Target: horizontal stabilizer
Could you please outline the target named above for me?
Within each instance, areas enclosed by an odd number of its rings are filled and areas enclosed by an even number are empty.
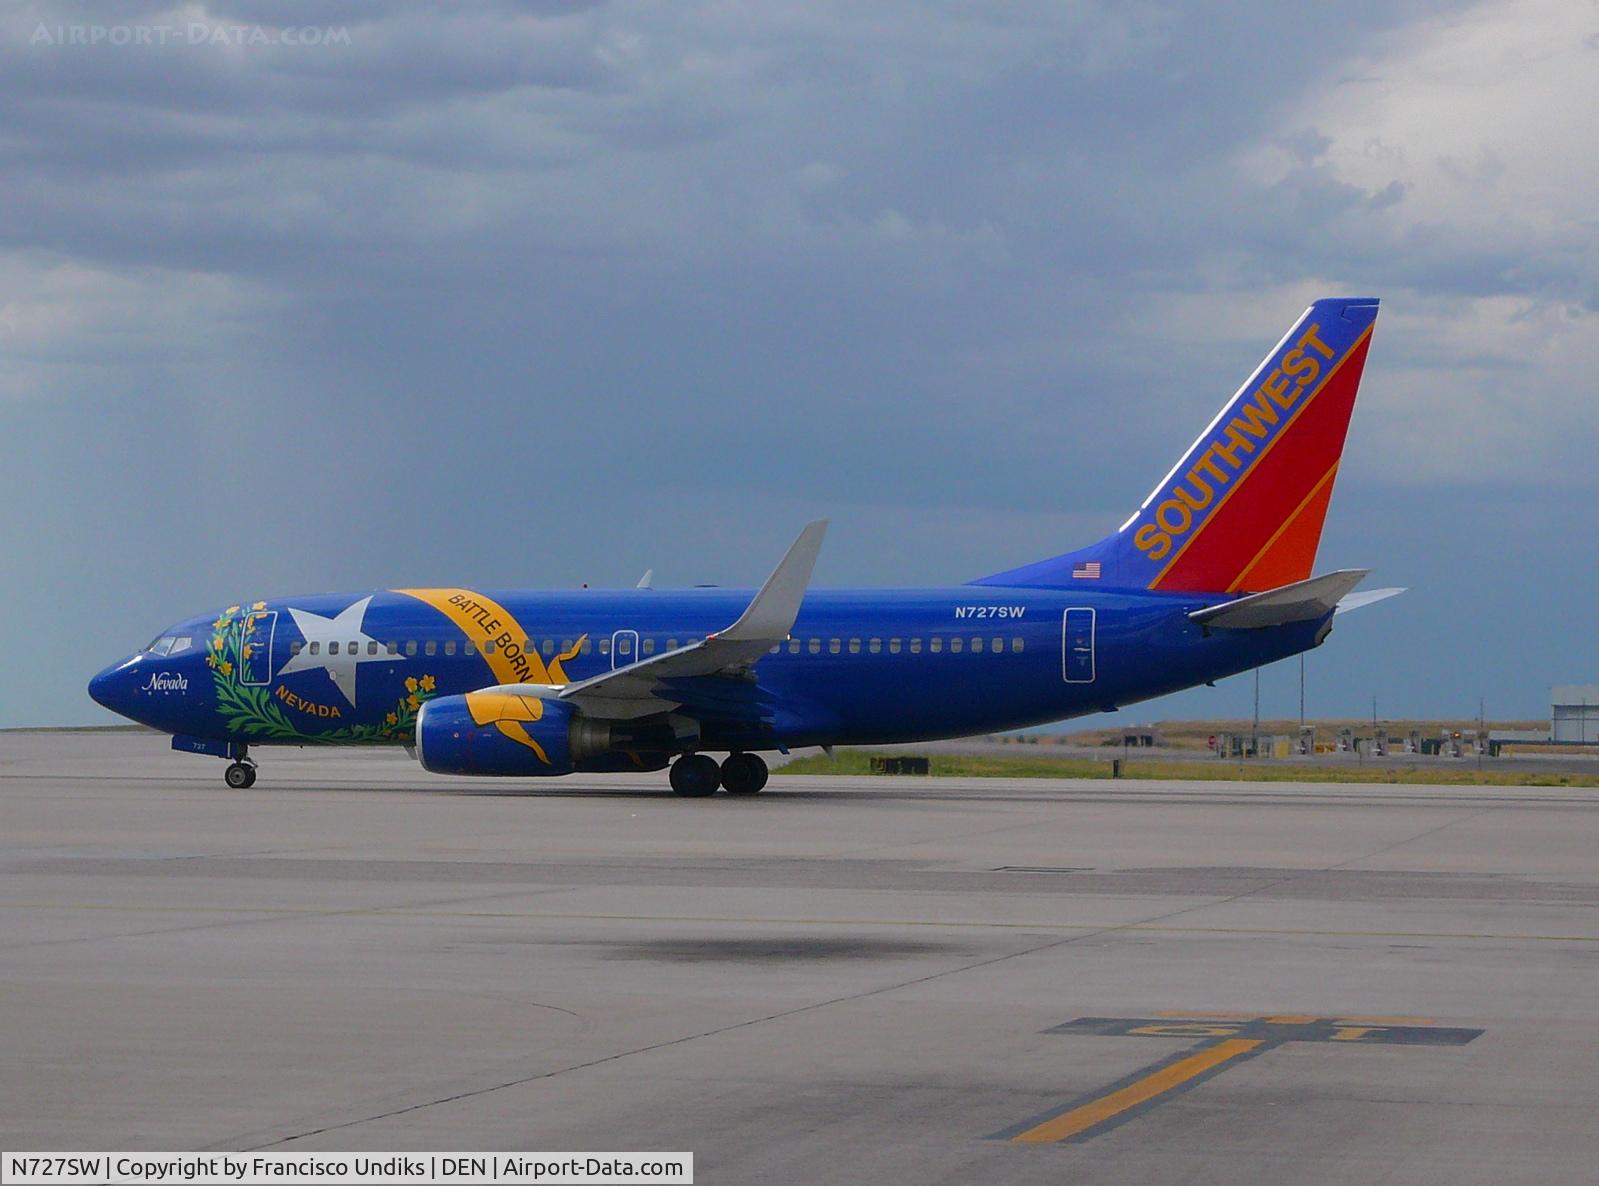
[[[1379,602],[1406,592],[1406,588],[1398,587],[1387,588],[1351,593],[1340,599],[1335,608],[1335,613],[1342,613]]]
[[[1340,570],[1192,612],[1189,619],[1208,627],[1231,629],[1258,629],[1318,619],[1335,610],[1343,599],[1369,574],[1369,570]]]

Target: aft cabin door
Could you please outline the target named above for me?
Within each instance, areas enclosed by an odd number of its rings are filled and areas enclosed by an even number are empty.
[[[611,640],[611,657],[613,669],[624,667],[637,661],[639,657],[639,634],[633,630],[621,630],[613,633]]]
[[[1096,611],[1091,608],[1071,608],[1064,611],[1063,628],[1063,679],[1069,683],[1093,683],[1096,677],[1095,637]]]

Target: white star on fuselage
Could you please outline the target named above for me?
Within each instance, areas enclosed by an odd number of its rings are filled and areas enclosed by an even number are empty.
[[[362,632],[360,626],[365,612],[372,598],[368,596],[331,618],[290,607],[289,611],[305,640],[305,645],[279,671],[280,675],[318,668],[325,669],[334,683],[354,709],[356,703],[356,680],[358,663],[385,660],[393,661],[384,644]]]

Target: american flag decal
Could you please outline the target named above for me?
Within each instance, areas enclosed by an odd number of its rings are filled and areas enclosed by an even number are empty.
[[[1090,561],[1083,564],[1074,566],[1071,574],[1074,579],[1089,579],[1096,580],[1101,578],[1101,563],[1097,561]]]

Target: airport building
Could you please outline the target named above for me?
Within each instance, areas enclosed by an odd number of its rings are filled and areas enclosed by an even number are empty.
[[[1555,743],[1599,744],[1599,684],[1557,686],[1553,688],[1551,697],[1552,739]]]

